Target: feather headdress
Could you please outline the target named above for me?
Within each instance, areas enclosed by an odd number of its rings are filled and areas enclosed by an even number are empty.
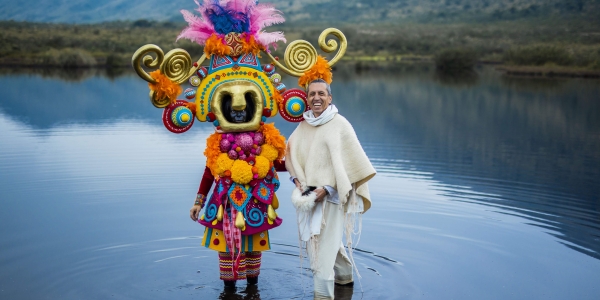
[[[265,32],[263,28],[276,24],[283,23],[285,20],[279,11],[269,4],[258,4],[256,0],[204,0],[202,5],[196,0],[195,1],[198,6],[196,11],[200,13],[199,17],[186,10],[180,10],[184,18],[188,25],[179,35],[177,39],[185,38],[204,46],[207,41],[213,34],[222,39],[225,35],[232,33],[245,34],[248,41],[252,35],[255,41],[266,50],[271,46],[275,47],[278,41],[286,42],[283,32]]]

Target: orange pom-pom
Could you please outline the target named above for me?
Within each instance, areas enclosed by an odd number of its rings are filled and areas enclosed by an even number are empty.
[[[224,176],[229,177],[231,176],[231,171],[229,170],[227,170],[224,172]]]
[[[332,75],[331,68],[325,58],[319,55],[315,64],[299,78],[299,85],[306,89],[308,84],[313,81],[317,79],[322,79],[329,84],[332,82]]]
[[[229,55],[231,51],[231,48],[224,43],[222,38],[221,38],[215,34],[212,34],[206,41],[204,49],[205,55],[209,56],[213,54],[222,56],[227,55]]]
[[[207,139],[206,146],[207,144],[206,150],[205,148],[204,154],[207,158],[207,162],[206,164],[209,168],[214,177],[218,176],[216,164],[218,158],[221,153],[220,149],[221,133],[212,133]]]
[[[265,124],[258,130],[264,134],[266,144],[273,146],[278,152],[277,158],[282,159],[285,155],[286,144],[285,143],[285,138],[281,135],[279,131],[275,126],[276,125],[272,124]]]
[[[149,88],[156,93],[156,99],[168,99],[172,103],[176,103],[176,97],[182,92],[182,88],[177,84],[173,82],[167,77],[159,70],[157,70],[150,73],[150,75],[155,81],[155,83],[149,83]]]

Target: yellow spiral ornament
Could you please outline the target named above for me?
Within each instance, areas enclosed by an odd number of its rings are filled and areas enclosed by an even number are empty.
[[[160,67],[160,69],[168,78],[177,83],[180,84],[186,81],[193,73],[193,71],[190,75],[190,70],[192,67],[192,60],[188,52],[182,49],[173,49],[166,54],[163,62]]]
[[[332,66],[336,64],[344,55],[346,51],[347,47],[347,40],[345,36],[339,29],[333,28],[328,28],[321,33],[318,39],[318,43],[320,48],[325,52],[330,53],[336,50],[339,50],[334,57],[329,61],[329,65]],[[326,37],[330,34],[334,36],[340,41],[339,48],[338,48],[338,44],[335,40],[331,39],[326,41]]]
[[[284,56],[285,61],[289,69],[300,74],[303,73],[309,69],[314,65],[316,61],[317,55],[316,49],[308,42],[304,40],[299,40],[291,43],[289,45],[286,49]]]

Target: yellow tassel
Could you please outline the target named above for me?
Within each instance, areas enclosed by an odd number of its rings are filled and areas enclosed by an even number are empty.
[[[270,205],[272,205],[274,209],[278,209],[279,207],[279,202],[277,197],[275,193],[273,196],[272,204]]]
[[[270,220],[274,220],[277,216],[272,206],[273,205],[269,205],[268,208],[267,213],[268,211],[268,217]]]
[[[218,210],[217,215],[217,219],[218,221],[222,221],[223,217],[223,206],[221,205],[220,204]]]
[[[218,220],[216,219],[212,221],[212,225],[216,225],[218,222]]]
[[[200,217],[200,220],[204,220],[205,217],[204,214]]]
[[[236,217],[235,226],[240,229],[244,228],[245,226],[245,221],[242,212],[238,211]]]

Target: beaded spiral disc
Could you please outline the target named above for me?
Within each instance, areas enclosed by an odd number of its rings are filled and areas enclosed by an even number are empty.
[[[181,100],[177,100],[175,104],[171,104],[164,109],[162,119],[163,119],[163,123],[168,130],[174,133],[182,133],[190,129],[193,124],[194,120],[194,114],[191,110],[183,105],[188,102]]]
[[[290,122],[300,122],[304,120],[303,113],[308,110],[308,105],[306,99],[306,94],[303,90],[299,89],[289,89],[282,94],[283,100],[282,105],[280,105],[279,110],[282,117],[286,120]]]

